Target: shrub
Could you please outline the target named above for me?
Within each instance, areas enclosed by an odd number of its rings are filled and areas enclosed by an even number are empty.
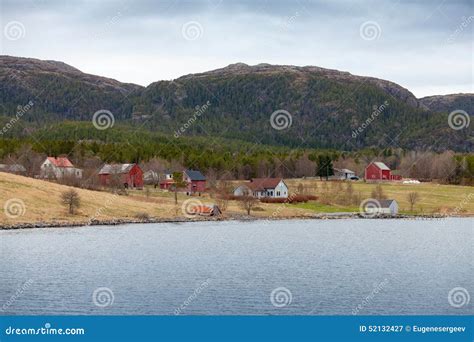
[[[147,221],[150,219],[150,215],[148,213],[142,212],[140,212],[136,214],[135,217],[136,218],[140,220]]]

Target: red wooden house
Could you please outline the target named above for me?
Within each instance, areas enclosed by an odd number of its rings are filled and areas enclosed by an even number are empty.
[[[144,183],[143,176],[143,172],[141,168],[136,164],[105,164],[99,172],[99,178],[101,185],[106,186],[116,185],[117,186],[122,186],[122,185],[126,188],[143,188]]]
[[[374,180],[374,181],[379,180],[384,180],[388,181],[393,180],[400,180],[403,178],[399,175],[396,175],[392,174],[392,170],[385,164],[382,162],[372,162],[366,167],[365,172],[365,180],[369,181]]]
[[[200,192],[204,192],[206,188],[206,179],[204,175],[199,171],[195,170],[186,170],[183,172],[183,176],[184,180],[187,184],[187,186],[186,191],[190,193]]]

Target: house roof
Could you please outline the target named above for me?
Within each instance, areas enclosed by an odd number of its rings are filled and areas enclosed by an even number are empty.
[[[382,162],[373,162],[373,164],[375,164],[379,169],[384,170],[390,170],[390,169],[387,165]]]
[[[347,169],[338,169],[334,168],[334,170],[342,173],[354,173],[355,175],[355,172],[351,170]]]
[[[255,191],[259,191],[267,189],[274,189],[282,180],[282,178],[253,178],[255,179],[251,179],[250,183],[246,183],[245,185],[249,187],[251,190]]]
[[[205,181],[206,179],[206,178],[200,171],[196,170],[184,170],[185,174],[193,181]]]
[[[387,199],[389,200],[381,200],[379,201],[381,205],[381,208],[389,208],[392,203],[395,202],[396,204],[396,200],[392,199]]]
[[[101,169],[99,172],[99,176],[101,174],[120,174],[127,173],[134,167],[132,166],[137,165],[133,163],[131,164],[105,164]]]
[[[51,163],[57,167],[62,168],[74,167],[70,160],[66,157],[47,157],[47,161],[48,159]]]

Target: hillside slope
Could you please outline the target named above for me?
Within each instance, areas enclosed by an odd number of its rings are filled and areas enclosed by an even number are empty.
[[[146,88],[84,73],[64,63],[0,55],[0,124],[17,114],[18,107],[31,101],[35,103],[22,118],[21,127],[28,126],[26,132],[17,125],[8,134],[16,137],[29,134],[32,129],[45,128],[50,124],[66,120],[91,122],[94,112],[103,109],[112,112],[115,121],[131,126],[135,125],[172,136],[186,125],[181,136],[191,135],[219,137],[292,147],[329,148],[341,150],[356,150],[367,147],[385,148],[392,147],[440,151],[448,149],[467,151],[474,149],[472,130],[467,129],[455,131],[449,127],[446,113],[436,112],[444,108],[425,98],[421,102],[408,90],[392,82],[313,66],[302,67],[262,64],[251,66],[241,63],[208,72],[183,76],[173,81],[162,81],[151,84]],[[270,119],[277,110],[282,121]],[[463,101],[468,107],[473,102]],[[71,133],[71,139],[77,138]]]

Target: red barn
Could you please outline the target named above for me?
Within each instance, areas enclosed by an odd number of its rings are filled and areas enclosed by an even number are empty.
[[[122,185],[126,188],[143,188],[144,181],[143,178],[143,172],[141,168],[136,164],[105,164],[99,172],[99,177],[101,185],[106,186],[115,185],[120,186]]]
[[[204,192],[206,188],[206,179],[204,175],[199,171],[195,170],[186,170],[183,172],[183,176],[184,180],[187,184],[187,186],[186,191],[190,193],[200,192]]]
[[[391,170],[387,165],[382,162],[372,162],[366,167],[365,172],[365,179],[370,181],[371,180],[401,180],[401,176],[397,175],[393,175]]]

